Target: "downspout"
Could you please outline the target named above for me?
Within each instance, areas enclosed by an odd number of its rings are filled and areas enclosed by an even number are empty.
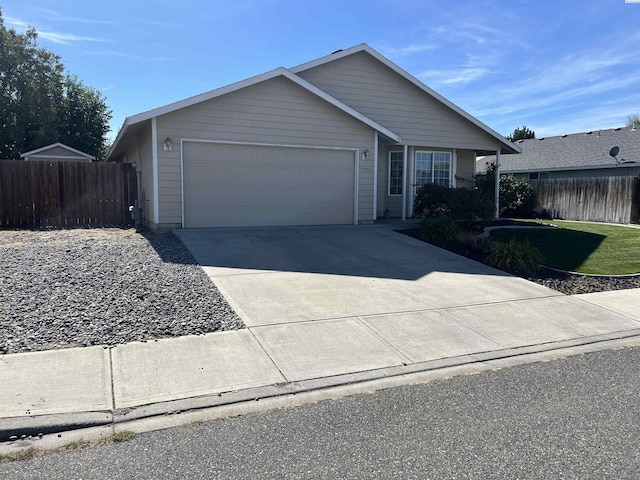
[[[499,219],[499,215],[500,187],[499,189],[500,181],[500,150],[498,149],[496,153],[496,160],[494,174],[495,172],[495,219]]]

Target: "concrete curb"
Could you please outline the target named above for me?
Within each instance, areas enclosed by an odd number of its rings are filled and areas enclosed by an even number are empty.
[[[114,410],[20,417],[0,418],[0,442],[6,442],[12,437],[33,436],[89,429],[93,427],[118,426],[123,431],[128,423],[186,413],[289,397],[343,387],[371,384],[381,380],[390,380],[460,367],[499,362],[505,360],[516,360],[510,363],[525,363],[537,354],[551,354],[556,351],[561,356],[584,353],[579,347],[593,347],[592,351],[615,347],[617,342],[632,343],[636,340],[640,345],[640,328],[588,337],[465,355],[372,370],[226,392]]]

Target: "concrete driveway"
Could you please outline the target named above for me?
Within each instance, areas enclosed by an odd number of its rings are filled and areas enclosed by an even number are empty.
[[[396,232],[391,225],[358,226],[181,230],[176,232],[247,325],[250,333],[286,380],[291,382],[349,374],[465,356],[567,341],[639,327],[635,320],[499,271]]]
[[[307,399],[334,398],[335,392],[318,393],[320,389],[345,386],[341,392],[369,391],[371,383],[381,379],[384,385],[434,378],[429,372],[475,372],[504,365],[495,361],[540,353],[540,358],[553,358],[580,345],[608,345],[613,338],[636,342],[640,332],[640,294],[635,290],[568,296],[512,276],[397,233],[388,225],[367,226],[189,230],[176,232],[245,322],[248,329],[119,345],[112,349],[90,347],[0,356],[0,405],[0,439],[18,426],[37,432],[52,425],[105,424],[149,420],[151,426],[168,421],[183,425],[186,417],[163,414],[220,405],[222,414],[240,402],[240,409],[267,408],[269,400],[256,406],[256,400],[307,392]]]
[[[396,232],[388,225],[350,226],[179,230],[175,232],[182,240],[248,326],[252,327],[303,321],[325,320],[338,318],[404,314],[421,311],[554,296],[559,294],[552,290],[507,274]]]

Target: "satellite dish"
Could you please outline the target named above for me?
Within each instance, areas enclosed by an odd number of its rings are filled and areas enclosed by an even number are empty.
[[[621,149],[617,146],[615,146],[611,148],[609,154],[611,157],[616,158],[616,157]]]

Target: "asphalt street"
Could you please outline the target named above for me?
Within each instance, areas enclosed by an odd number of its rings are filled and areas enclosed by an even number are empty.
[[[228,478],[265,479],[349,478],[484,479],[637,479],[640,471],[640,346],[587,354],[398,388],[292,408],[143,434],[128,442],[88,448],[79,451],[48,453],[32,460],[0,463],[0,477],[7,480],[28,478],[75,479],[189,478],[193,479]]]

